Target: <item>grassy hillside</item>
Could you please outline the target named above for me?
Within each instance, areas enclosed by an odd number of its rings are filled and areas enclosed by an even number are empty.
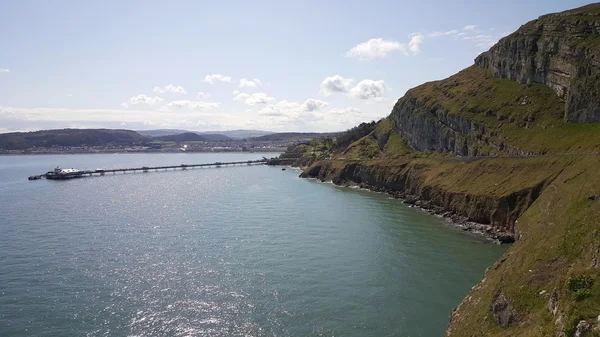
[[[61,130],[46,130],[31,132],[20,132],[0,134],[0,149],[9,150],[22,150],[35,147],[70,146],[100,146],[109,144],[120,145],[126,145],[139,144],[148,140],[148,138],[130,130],[94,129],[63,129]]]
[[[519,218],[517,228],[519,239],[500,261],[490,268],[482,280],[472,291],[453,314],[449,332],[451,336],[573,336],[581,320],[586,320],[590,327],[582,336],[600,336],[598,317],[600,313],[600,176],[597,172],[599,162],[597,157],[590,156],[572,158],[566,168],[558,175],[529,209]]]
[[[493,77],[491,71],[474,66],[472,66],[444,80],[426,83],[408,91],[405,97],[401,98],[397,106],[408,100],[414,100],[414,107],[410,114],[422,114],[429,118],[447,118],[444,116],[456,116],[486,128],[490,132],[484,133],[473,129],[467,136],[478,142],[481,147],[491,143],[504,146],[509,146],[531,153],[549,153],[596,152],[600,151],[600,123],[567,123],[563,121],[564,105],[554,91],[542,84],[525,85],[511,80]],[[483,153],[502,154],[497,149],[484,149]],[[395,111],[392,115],[393,119],[399,113]]]

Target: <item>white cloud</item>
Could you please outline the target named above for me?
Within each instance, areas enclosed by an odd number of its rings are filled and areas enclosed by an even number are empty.
[[[413,34],[408,44],[408,48],[410,52],[414,55],[418,55],[419,54],[421,50],[421,46],[423,43],[424,38],[423,35],[419,34]]]
[[[167,86],[161,87],[156,86],[153,90],[153,92],[161,94],[166,93],[173,93],[186,94],[186,93],[185,89],[181,86],[176,86],[172,84],[168,84]]]
[[[313,99],[308,99],[302,104],[301,108],[305,111],[317,111],[324,107],[328,105],[328,103],[324,101]]]
[[[235,90],[232,92],[232,96],[233,94],[234,96],[239,94],[241,92],[239,90]]]
[[[247,105],[264,104],[272,102],[276,99],[275,98],[267,95],[266,93],[255,93],[250,96],[244,101]]]
[[[0,73],[6,73],[10,72],[10,69],[6,68],[0,68]]]
[[[479,26],[476,25],[468,25],[462,28],[462,29],[466,31],[469,31],[473,30]]]
[[[359,110],[359,109],[351,107],[347,107],[349,108],[341,108],[343,109],[337,108],[333,108],[328,111],[329,114],[338,115],[358,115],[363,113]]]
[[[209,98],[210,96],[210,95],[204,92],[199,92],[196,97],[199,99]]]
[[[353,88],[349,92],[350,96],[356,98],[365,100],[368,99],[372,99],[378,101],[382,101],[384,92],[387,90],[387,84],[382,80],[371,80],[365,79],[360,82]]]
[[[131,105],[142,105],[153,106],[165,100],[157,96],[153,97],[150,97],[143,94],[138,95],[130,98],[127,102],[123,102],[121,105],[125,107],[127,107]]]
[[[346,53],[346,57],[355,57],[361,60],[372,60],[378,58],[383,58],[389,53],[393,51],[399,50],[406,54],[406,50],[404,45],[396,41],[386,40],[379,38],[371,39],[365,42],[363,42],[355,46]]]
[[[315,112],[328,105],[328,103],[320,100],[312,99],[308,99],[303,103],[293,102],[285,100],[280,101],[274,104],[270,104],[263,108],[259,110],[259,114],[265,116],[285,116],[292,117],[301,114],[309,112]]]
[[[243,101],[249,98],[250,96],[249,94],[245,93],[238,93],[233,99],[233,100],[238,101]]]
[[[165,105],[169,108],[174,108],[172,107],[181,108],[186,108],[194,110],[199,110],[211,108],[217,108],[221,105],[218,103],[206,102],[198,101],[181,100],[177,101],[173,101]]]
[[[329,96],[333,93],[347,93],[350,89],[352,85],[353,81],[351,78],[344,78],[339,75],[336,75],[325,78],[320,85],[320,93],[325,96]]]
[[[323,101],[311,99],[307,99],[304,103],[292,102],[284,100],[267,106],[258,111],[259,116],[270,118],[271,120],[270,124],[275,125],[297,125],[308,125],[314,122],[323,120],[325,116],[317,111],[328,104]]]
[[[329,96],[333,93],[339,93],[346,94],[351,97],[359,99],[372,99],[376,101],[382,101],[384,92],[387,90],[387,84],[382,80],[374,80],[366,79],[361,81],[355,86],[353,86],[353,80],[348,78],[344,78],[339,75],[335,75],[326,78],[322,81],[321,86],[320,93],[325,96]],[[418,43],[415,43],[415,48],[418,48]]]
[[[233,81],[231,77],[222,75],[220,74],[211,74],[205,76],[204,82],[208,83],[213,84],[216,82],[232,83]]]
[[[255,88],[262,85],[261,81],[255,78],[256,79],[251,80],[244,78],[242,78],[239,82],[239,87],[242,88],[246,88],[244,87],[251,88]]]

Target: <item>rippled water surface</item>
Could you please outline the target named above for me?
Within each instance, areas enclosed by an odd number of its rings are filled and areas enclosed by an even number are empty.
[[[27,175],[40,174],[58,165],[83,169],[124,167],[257,159],[263,154],[118,154],[112,155],[0,156],[0,336],[436,336],[444,333],[449,314],[488,267],[505,249],[454,229],[441,220],[381,194],[338,187],[298,178],[298,171],[262,166],[111,175],[65,181],[26,181]]]

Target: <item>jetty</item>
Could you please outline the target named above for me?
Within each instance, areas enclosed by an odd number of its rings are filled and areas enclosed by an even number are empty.
[[[114,174],[118,173],[137,172],[143,172],[175,170],[184,170],[198,168],[220,167],[235,166],[273,164],[269,163],[274,159],[268,159],[264,157],[261,159],[255,160],[228,162],[219,162],[199,164],[186,164],[162,166],[148,166],[128,168],[106,169],[85,170],[65,169],[58,168],[52,171],[39,175],[29,176],[27,180],[38,180],[44,178],[49,179],[60,180],[96,176],[103,176],[110,173]]]

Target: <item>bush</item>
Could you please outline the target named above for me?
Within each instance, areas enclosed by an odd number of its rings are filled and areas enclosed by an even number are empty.
[[[579,289],[574,292],[574,297],[576,301],[580,301],[590,296],[591,294],[591,293],[590,289],[585,288],[583,289]]]
[[[594,281],[591,277],[587,276],[576,276],[578,277],[573,277],[569,279],[568,284],[569,289],[573,294],[575,300],[580,301],[592,295],[590,290],[594,283]]]
[[[577,292],[578,290],[587,289],[589,290],[593,285],[594,281],[591,277],[587,276],[576,276],[578,277],[573,277],[569,279],[569,289],[573,292]]]

